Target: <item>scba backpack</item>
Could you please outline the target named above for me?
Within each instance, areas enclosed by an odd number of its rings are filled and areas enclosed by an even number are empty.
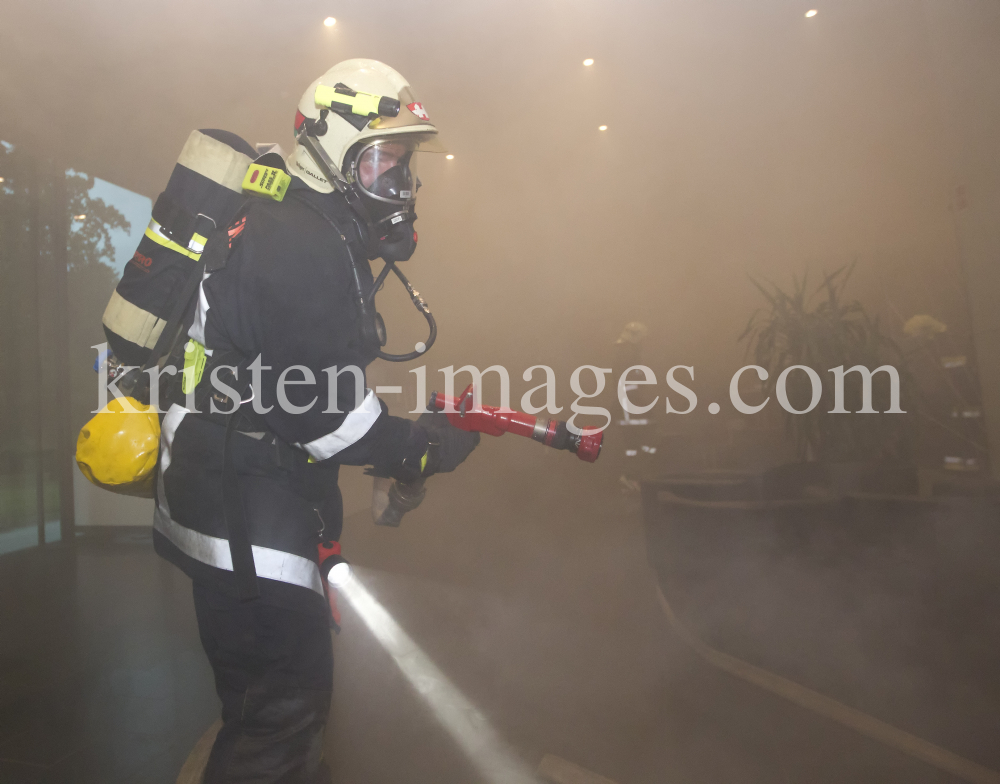
[[[94,484],[117,493],[152,498],[159,445],[159,416],[150,406],[147,369],[184,363],[184,373],[176,374],[186,389],[185,374],[195,375],[205,351],[190,340],[180,344],[192,321],[194,300],[209,257],[228,250],[226,230],[246,203],[248,193],[281,201],[291,181],[278,154],[266,151],[271,145],[259,145],[257,151],[237,135],[221,130],[194,130],[186,141],[167,185],[154,204],[149,225],[110,300],[102,320],[110,351],[106,361],[108,380],[114,380],[125,399],[114,398],[83,427],[77,440],[76,461],[82,473]]]

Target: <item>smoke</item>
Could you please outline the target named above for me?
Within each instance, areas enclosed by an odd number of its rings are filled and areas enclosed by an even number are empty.
[[[344,538],[346,557],[396,578],[400,584],[379,599],[453,684],[529,761],[554,752],[630,783],[657,779],[656,728],[693,665],[678,654],[647,583],[645,537],[636,496],[622,495],[620,478],[722,470],[758,472],[793,457],[779,417],[739,417],[727,403],[729,378],[745,361],[737,338],[762,301],[747,276],[782,285],[857,261],[851,291],[942,387],[941,357],[965,357],[974,382],[973,320],[995,314],[996,286],[964,280],[992,281],[996,182],[998,5],[987,0],[842,0],[807,21],[801,7],[778,0],[689,2],[371,2],[344,4],[332,29],[312,4],[180,0],[165,15],[157,5],[97,0],[87,3],[12,4],[0,34],[0,139],[155,199],[191,128],[224,128],[255,142],[290,144],[294,109],[306,85],[340,59],[377,56],[405,74],[455,157],[422,160],[417,251],[404,270],[434,311],[441,332],[428,367],[550,365],[559,380],[558,405],[569,406],[572,369],[587,364],[624,370],[615,340],[630,320],[648,326],[640,360],[663,375],[672,365],[694,365],[700,406],[692,415],[667,415],[662,399],[654,412],[656,453],[636,471],[625,461],[626,434],[612,427],[594,467],[512,436],[487,440],[455,474],[432,479],[427,502],[396,531],[373,529],[362,511],[349,518]],[[981,513],[951,509],[891,521],[877,516],[824,540],[801,519],[783,529],[752,515],[734,514],[711,534],[692,522],[688,550],[670,552],[683,614],[701,636],[949,743],[956,752],[995,728],[996,705],[958,663],[982,660],[995,633],[983,631],[996,575],[981,557],[991,536]],[[377,301],[389,327],[389,351],[407,351],[427,333],[401,288],[388,285]],[[928,314],[949,327],[932,346],[907,342],[901,326],[915,314]],[[368,383],[412,387],[411,366],[374,365]],[[344,484],[360,510],[370,487],[357,471],[345,470]],[[973,398],[944,391],[937,405],[945,421]],[[936,468],[956,442],[938,440],[920,458]],[[79,312],[99,313],[103,305],[81,287]],[[422,401],[387,399],[394,413],[405,414]],[[418,599],[458,609],[436,618]],[[72,366],[90,368],[92,353],[71,355]],[[872,541],[887,527],[909,540]],[[979,351],[996,331],[978,326]],[[987,353],[983,374],[1000,366]],[[957,578],[974,556],[978,568]]]

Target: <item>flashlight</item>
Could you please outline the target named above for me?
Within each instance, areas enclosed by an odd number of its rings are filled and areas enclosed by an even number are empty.
[[[318,558],[321,577],[335,587],[340,587],[350,578],[351,572],[349,564],[342,556],[339,542],[323,542],[318,545]]]
[[[398,117],[401,105],[398,99],[353,90],[342,83],[339,83],[333,87],[318,84],[315,94],[315,102],[317,106],[327,108],[342,114],[352,114],[364,117]]]

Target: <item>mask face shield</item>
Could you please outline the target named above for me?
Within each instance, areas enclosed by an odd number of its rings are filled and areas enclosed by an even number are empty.
[[[416,146],[403,140],[383,140],[364,147],[358,154],[352,168],[352,176],[366,196],[381,202],[403,206],[414,203],[419,183],[416,173]]]
[[[347,175],[364,196],[396,212],[412,211],[418,189],[421,185],[417,172],[418,152],[438,152],[444,149],[436,137],[437,133],[407,133],[391,135],[373,140],[362,146],[352,155],[348,155]]]

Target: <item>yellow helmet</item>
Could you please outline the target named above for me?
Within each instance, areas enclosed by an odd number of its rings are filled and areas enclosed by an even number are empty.
[[[136,413],[126,411],[120,398],[114,398],[83,427],[77,440],[76,461],[81,471],[92,484],[120,494],[151,498],[155,496],[154,481],[159,445],[160,427],[158,414],[133,398],[127,396],[126,400]]]

